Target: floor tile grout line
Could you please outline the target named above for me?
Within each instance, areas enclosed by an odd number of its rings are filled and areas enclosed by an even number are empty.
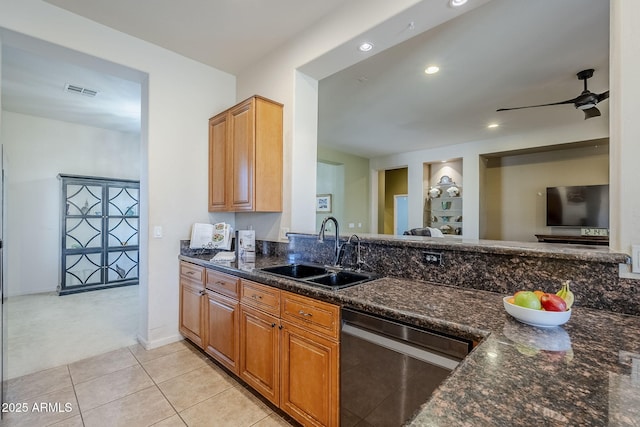
[[[84,419],[81,406],[80,407],[80,402],[77,394],[75,385],[72,378],[69,364],[67,364],[66,367],[68,372],[75,398],[76,398],[76,403],[78,408],[78,412],[83,427],[85,426]]]

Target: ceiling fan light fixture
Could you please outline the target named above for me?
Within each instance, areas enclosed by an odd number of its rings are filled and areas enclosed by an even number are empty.
[[[437,66],[430,66],[425,69],[425,73],[429,75],[437,73],[439,71],[439,67]]]
[[[448,5],[449,3],[449,7],[456,8],[456,7],[460,7],[467,3],[468,0],[449,0]]]
[[[589,103],[581,105],[576,105],[576,108],[579,109],[584,110],[592,108],[596,106],[596,104],[594,103]]]
[[[372,43],[367,42],[363,42],[358,46],[358,50],[362,52],[367,52],[372,50],[374,46]]]

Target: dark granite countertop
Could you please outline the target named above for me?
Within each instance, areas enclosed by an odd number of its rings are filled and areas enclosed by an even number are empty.
[[[404,279],[384,278],[337,291],[327,290],[260,272],[259,268],[288,262],[285,258],[259,256],[253,264],[215,263],[208,262],[209,256],[179,256],[180,259],[309,296],[376,314],[452,335],[480,342],[451,374],[413,418],[409,426],[518,426],[542,425],[565,426],[640,426],[640,317],[618,314],[606,311],[574,307],[570,321],[561,327],[537,328],[519,323],[504,311],[501,294]]]

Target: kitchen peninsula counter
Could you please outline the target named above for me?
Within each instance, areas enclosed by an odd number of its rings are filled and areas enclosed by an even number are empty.
[[[640,419],[640,317],[587,308],[575,307],[568,323],[557,328],[537,328],[519,323],[504,311],[501,293],[455,287],[411,279],[383,278],[341,290],[328,290],[261,272],[260,268],[289,262],[284,256],[258,256],[254,264],[209,263],[210,255],[180,255],[180,259],[302,294],[477,342],[478,344],[425,403],[408,424],[413,426],[580,425],[639,425]]]

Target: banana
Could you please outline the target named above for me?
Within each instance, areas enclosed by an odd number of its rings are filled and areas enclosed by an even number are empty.
[[[570,309],[574,302],[575,298],[573,293],[570,289],[570,282],[571,281],[567,280],[563,282],[562,287],[556,294],[556,295],[560,297],[565,301],[567,306],[567,310]]]

